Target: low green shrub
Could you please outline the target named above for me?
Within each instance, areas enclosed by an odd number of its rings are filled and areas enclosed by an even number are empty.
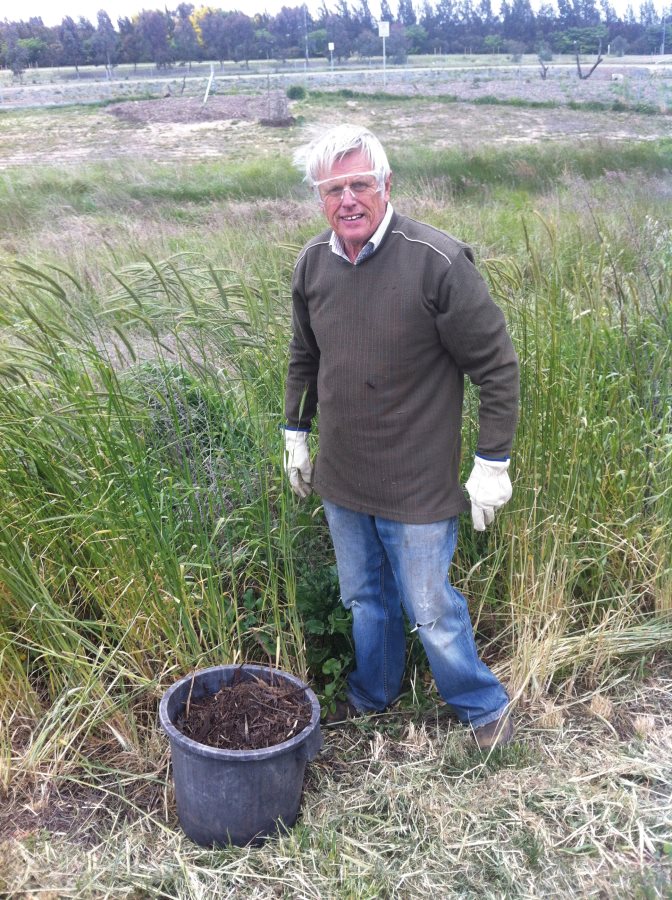
[[[307,94],[306,88],[301,85],[290,85],[287,89],[286,94],[289,100],[302,100],[306,98]]]

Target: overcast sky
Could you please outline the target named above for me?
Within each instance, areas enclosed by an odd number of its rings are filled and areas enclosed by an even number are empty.
[[[143,9],[175,9],[181,0],[173,0],[167,3],[138,0],[23,0],[17,4],[10,3],[10,0],[0,0],[0,19],[15,21],[19,19],[26,20],[34,16],[41,17],[44,23],[49,26],[60,23],[65,16],[70,16],[75,19],[82,15],[95,24],[98,10],[104,9],[115,24],[119,17],[131,16]],[[240,0],[229,3],[223,3],[192,0],[196,7],[203,5],[230,10],[239,9],[251,15],[257,12],[267,12],[274,15],[284,6],[294,7],[302,5],[294,0]],[[627,8],[630,0],[610,0],[617,11],[622,12]],[[309,11],[316,13],[321,4],[320,0],[305,0]],[[380,11],[380,0],[369,0],[369,7],[375,17]],[[659,11],[670,6],[670,0],[654,0],[654,6]],[[390,9],[396,12],[397,4],[396,0],[389,0]],[[633,0],[633,7],[636,13],[639,8],[640,0]],[[541,0],[531,0],[533,8],[538,8]],[[335,4],[327,1],[327,9],[335,9]],[[493,0],[493,10],[498,8],[497,0]],[[414,4],[419,11],[421,5],[419,2]]]

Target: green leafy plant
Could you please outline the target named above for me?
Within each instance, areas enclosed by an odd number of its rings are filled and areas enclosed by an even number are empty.
[[[352,663],[353,653],[351,638],[352,616],[341,604],[336,566],[327,564],[317,567],[306,568],[298,577],[296,597],[297,607],[301,615],[306,639],[306,654],[308,669],[315,681],[327,707],[332,707],[335,700],[344,696],[345,676]]]
[[[290,85],[286,92],[288,99],[293,100],[302,100],[306,98],[307,94],[306,88],[302,85]]]

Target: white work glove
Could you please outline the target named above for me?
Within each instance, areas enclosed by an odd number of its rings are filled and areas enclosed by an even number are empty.
[[[466,483],[466,488],[470,498],[473,526],[476,531],[483,531],[493,522],[495,513],[499,509],[512,497],[512,485],[508,474],[509,460],[504,461],[488,460],[476,456],[473,469]]]
[[[308,443],[308,431],[297,431],[285,429],[285,441],[284,466],[293,492],[301,498],[307,498],[312,491],[313,466],[310,459]]]

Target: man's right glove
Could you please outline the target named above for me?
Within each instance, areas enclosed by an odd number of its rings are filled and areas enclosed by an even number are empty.
[[[307,498],[312,491],[313,466],[310,459],[308,443],[308,432],[285,429],[285,442],[284,465],[293,492],[301,498]]]
[[[473,524],[474,529],[478,531],[484,531],[494,520],[495,511],[504,505],[512,497],[512,487],[508,473],[509,460],[489,460],[476,455],[473,469],[466,483],[466,488],[470,498]]]

